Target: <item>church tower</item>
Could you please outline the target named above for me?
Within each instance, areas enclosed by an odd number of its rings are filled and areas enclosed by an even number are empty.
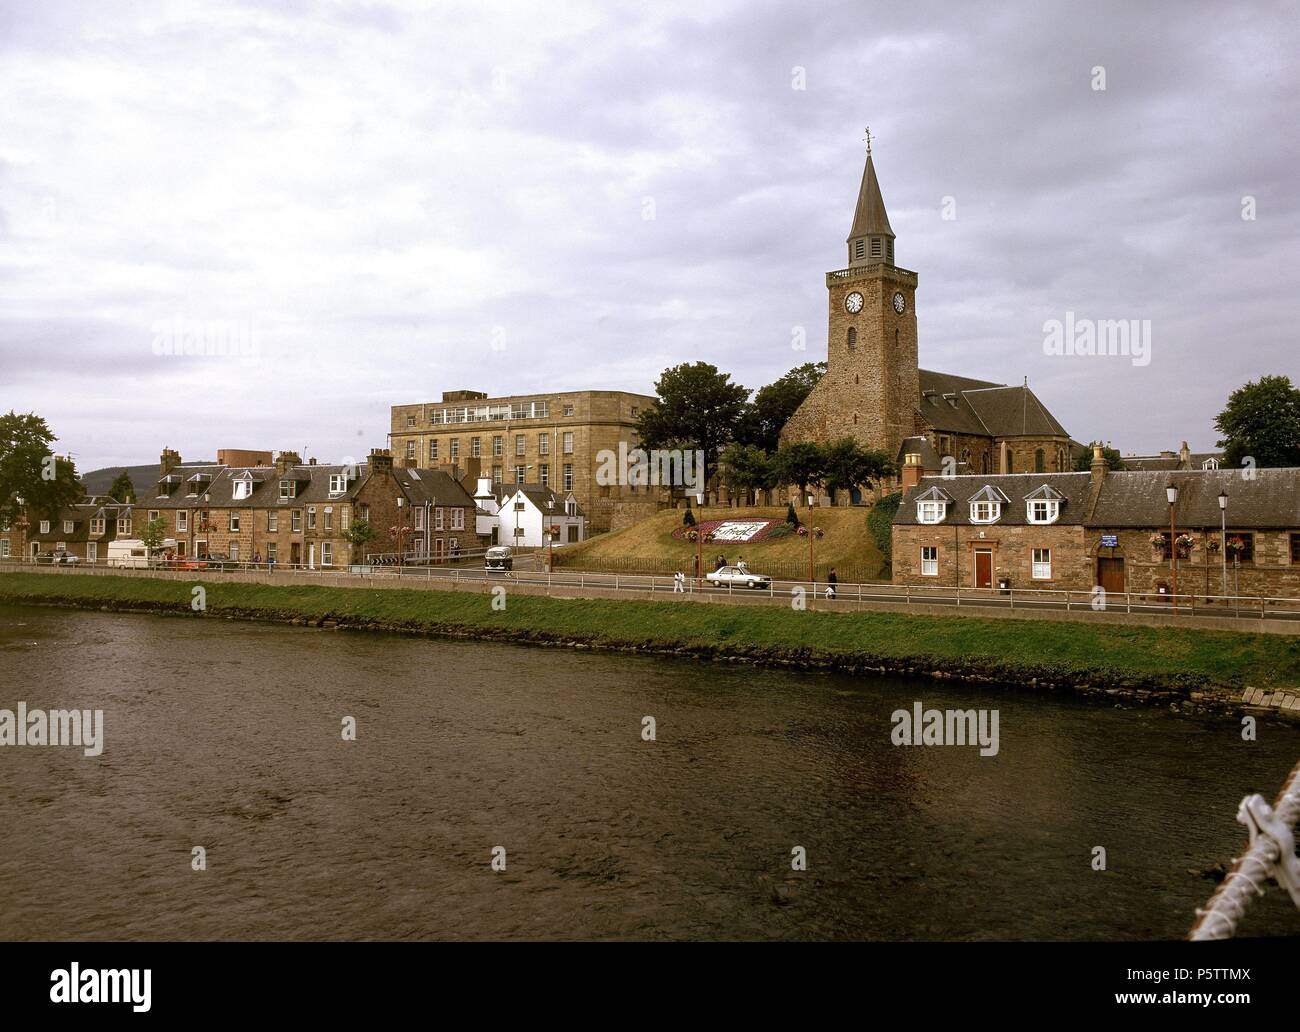
[[[895,458],[903,440],[913,434],[920,395],[915,302],[917,274],[895,266],[895,239],[884,204],[868,140],[866,160],[848,242],[848,267],[825,275],[829,298],[827,396],[824,438],[831,441],[848,435]]]

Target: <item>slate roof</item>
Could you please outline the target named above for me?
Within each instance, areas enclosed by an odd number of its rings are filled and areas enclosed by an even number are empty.
[[[917,525],[915,500],[937,487],[954,498],[940,526],[969,525],[969,502],[988,487],[1003,493],[1010,499],[995,524],[974,524],[991,527],[1028,523],[1026,496],[1037,495],[1044,486],[1064,496],[1057,525],[1081,525],[1093,528],[1167,528],[1170,516],[1166,488],[1171,482],[1180,489],[1174,522],[1188,528],[1220,526],[1219,492],[1228,491],[1227,526],[1231,529],[1300,529],[1300,468],[1256,469],[1254,479],[1246,480],[1238,470],[1202,471],[1119,471],[1106,474],[1093,513],[1086,512],[1091,488],[1091,473],[1065,473],[923,477],[919,486],[908,490],[893,522],[899,525]]]
[[[919,373],[921,395],[918,411],[924,421],[938,431],[1001,438],[1024,436],[1069,436],[1028,386],[1010,386],[922,369]]]
[[[555,513],[563,514],[566,495],[562,496],[550,488],[535,484],[526,484],[522,485],[495,485],[500,491],[497,495],[498,504],[518,492],[522,492],[542,513],[548,512],[547,501],[553,502],[554,507],[551,511]],[[579,516],[585,516],[585,511],[575,502],[575,514]]]
[[[910,489],[904,498],[893,521],[897,525],[918,525],[915,502],[917,495],[937,486],[953,498],[942,522],[933,526],[972,525],[982,527],[995,527],[1001,524],[1028,524],[1026,497],[1047,486],[1060,493],[1063,499],[1059,516],[1054,525],[1078,525],[1084,522],[1091,483],[1090,472],[1075,473],[1037,473],[943,477],[923,477],[918,488]],[[985,494],[989,489],[1002,494],[1009,500],[1002,506],[1000,519],[994,524],[973,524],[970,519],[970,502],[975,496]]]
[[[394,477],[407,499],[414,505],[429,505],[437,507],[464,507],[472,510],[476,508],[474,500],[464,487],[443,470],[429,469],[416,469],[397,467],[393,470]]]
[[[1126,469],[1143,471],[1172,470],[1183,469],[1181,459],[1177,453],[1173,455],[1133,456],[1123,456],[1123,461]],[[1199,470],[1206,461],[1212,459],[1222,463],[1224,456],[1224,452],[1210,452],[1206,453],[1190,453],[1188,469]]]
[[[1217,498],[1222,489],[1228,493],[1227,522],[1229,528],[1300,528],[1300,468],[1270,468],[1256,470],[1254,480],[1246,480],[1239,470],[1201,471],[1117,471],[1106,476],[1090,525],[1100,527],[1163,527],[1170,523],[1166,487],[1171,483],[1180,488],[1174,522],[1189,527],[1219,527],[1221,519]]]
[[[281,475],[274,467],[231,467],[214,464],[185,464],[173,468],[172,475],[181,478],[169,495],[159,495],[160,479],[146,492],[139,496],[136,507],[144,509],[223,508],[251,508],[320,503],[328,504],[353,498],[370,473],[368,463],[355,466],[357,476],[349,481],[347,494],[330,495],[329,476],[349,469],[347,465],[296,465]],[[279,498],[280,479],[293,479],[299,484],[296,495],[282,503]],[[234,484],[239,479],[252,480],[252,494],[240,499],[234,499]]]

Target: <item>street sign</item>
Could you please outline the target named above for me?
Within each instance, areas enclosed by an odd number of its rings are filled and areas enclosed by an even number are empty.
[[[1101,546],[1110,548],[1117,547],[1118,541],[1117,535],[1107,535],[1103,534],[1101,537]]]

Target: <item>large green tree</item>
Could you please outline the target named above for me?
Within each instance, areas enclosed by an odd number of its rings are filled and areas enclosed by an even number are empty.
[[[684,363],[666,369],[656,383],[657,403],[640,415],[638,422],[639,443],[646,448],[686,448],[703,452],[705,484],[716,470],[719,452],[731,439],[733,428],[744,410],[749,393],[745,387],[731,382],[730,375],[705,362]]]
[[[1073,468],[1075,472],[1088,472],[1091,468],[1094,447],[1101,442],[1092,442],[1075,457]],[[1121,453],[1116,449],[1103,445],[1102,452],[1110,471],[1116,471],[1126,469]]]
[[[1249,382],[1232,392],[1224,409],[1215,420],[1215,427],[1224,436],[1217,443],[1225,452],[1225,464],[1237,468],[1249,457],[1257,467],[1300,467],[1300,388],[1295,387],[1287,375],[1262,376],[1258,382]]]
[[[751,492],[771,490],[777,486],[777,474],[773,457],[757,446],[732,443],[722,452],[720,460],[725,471],[724,475],[732,486],[746,495],[747,501],[751,498]]]
[[[32,413],[20,414],[12,411],[0,417],[0,524],[10,525],[20,516],[25,505],[51,519],[65,506],[77,501],[84,495],[72,460],[54,457],[52,446],[57,439],[43,418]]]
[[[798,442],[781,447],[774,457],[779,483],[794,484],[799,487],[801,497],[807,497],[809,487],[823,487],[827,474],[826,449],[813,442]]]
[[[895,472],[895,465],[887,454],[882,451],[864,448],[852,438],[846,437],[823,447],[825,474],[825,486],[828,492],[847,491],[857,488],[871,489],[877,479]]]
[[[826,372],[826,363],[806,363],[791,370],[773,382],[759,389],[745,409],[735,429],[734,438],[739,443],[756,446],[771,454],[778,449],[780,431]]]
[[[120,502],[125,502],[135,503],[135,493],[134,486],[125,468],[114,479],[107,492],[109,496]]]

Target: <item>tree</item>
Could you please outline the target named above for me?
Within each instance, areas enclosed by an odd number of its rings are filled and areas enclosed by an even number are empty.
[[[829,493],[860,488],[871,489],[877,479],[894,472],[895,466],[887,454],[881,451],[864,448],[852,438],[845,437],[824,447],[825,485]]]
[[[683,526],[692,527],[696,526],[697,520],[688,502],[683,518]]]
[[[779,482],[798,485],[801,496],[807,496],[809,486],[819,487],[823,485],[826,475],[826,450],[821,445],[811,442],[798,442],[782,447],[775,455],[775,466]]]
[[[164,542],[167,528],[167,523],[162,517],[158,517],[145,523],[138,536],[140,540],[146,547],[150,554]]]
[[[25,505],[53,519],[62,508],[78,501],[84,494],[72,460],[55,456],[51,448],[56,438],[44,420],[33,413],[21,414],[12,411],[0,417],[0,525],[12,524],[21,516]]]
[[[1073,468],[1075,472],[1090,472],[1094,448],[1101,442],[1092,442],[1076,457]],[[1103,446],[1102,451],[1110,471],[1116,471],[1125,469],[1125,464],[1120,452],[1116,449]]]
[[[125,502],[135,503],[135,493],[134,486],[125,468],[116,476],[108,490],[108,495],[119,502]]]
[[[743,412],[749,393],[743,386],[731,383],[730,375],[705,362],[682,364],[665,370],[655,385],[658,402],[640,415],[637,428],[641,446],[652,449],[684,447],[700,451],[703,455],[703,482],[707,484],[716,470],[719,451],[730,440],[733,427]]]
[[[770,490],[777,486],[777,477],[773,457],[757,446],[733,443],[722,452],[720,459],[730,483],[737,489],[745,493],[747,500],[751,498],[750,492]]]
[[[1300,467],[1300,388],[1295,387],[1287,375],[1262,376],[1257,383],[1249,382],[1232,392],[1224,409],[1215,420],[1215,427],[1224,437],[1216,443],[1225,450],[1225,465],[1240,467],[1245,458],[1252,458],[1256,467]]]
[[[751,403],[747,405],[734,431],[734,438],[738,443],[753,445],[771,454],[778,450],[780,431],[811,392],[826,370],[826,362],[806,363],[791,370],[773,382],[757,391]]]
[[[362,548],[376,536],[376,531],[369,521],[364,519],[355,519],[343,533],[344,537],[354,549],[353,558],[356,558],[355,549]]]
[[[797,529],[800,524],[793,502],[789,502],[787,507],[786,522],[792,527]]]

